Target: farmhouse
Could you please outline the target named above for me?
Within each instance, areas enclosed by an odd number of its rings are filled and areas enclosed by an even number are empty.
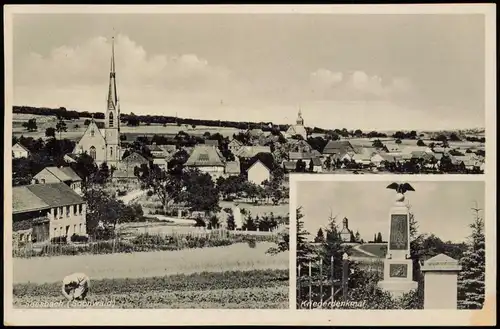
[[[65,236],[69,239],[71,235],[75,234],[82,235],[86,235],[86,204],[82,197],[64,183],[51,183],[47,184],[37,184],[13,187],[13,231],[21,241],[43,242],[55,237]]]
[[[87,153],[93,158],[97,165],[105,162],[110,166],[116,167],[120,161],[121,157],[120,134],[120,105],[118,99],[116,87],[116,79],[114,53],[114,39],[113,37],[110,75],[109,82],[107,105],[105,116],[105,128],[100,130],[93,118],[93,116],[89,125],[83,135],[74,148],[73,153],[76,154]]]
[[[307,167],[308,166],[309,166],[310,161],[315,157],[311,154],[313,153],[305,152],[289,152],[289,161],[297,162],[300,160],[304,161]]]
[[[66,184],[76,192],[81,194],[81,187],[82,179],[78,175],[72,168],[68,167],[47,167],[42,170],[33,177],[35,182],[43,184],[50,183],[59,183],[61,182]]]
[[[307,134],[306,130],[304,126],[304,120],[302,117],[301,110],[299,109],[297,120],[295,125],[291,125],[285,133],[285,138],[289,139],[296,135],[300,135],[303,139],[307,139]]]
[[[26,158],[28,157],[30,153],[28,149],[18,142],[14,145],[12,147],[12,158],[15,159],[22,158]]]
[[[386,161],[385,157],[382,155],[378,153],[374,153],[376,154],[372,155],[370,159],[371,163],[378,167],[380,167],[384,161]]]
[[[212,179],[216,179],[224,174],[225,166],[223,161],[223,157],[219,150],[215,146],[200,145],[196,145],[193,150],[185,165],[186,167],[195,168],[203,172],[207,173],[211,175]]]
[[[354,162],[363,166],[369,166],[371,163],[371,155],[366,153],[361,153],[363,154],[354,154],[354,157],[353,155],[352,160],[354,160]]]
[[[355,151],[353,147],[349,141],[336,141],[330,140],[326,145],[323,151],[323,154],[330,155],[336,154],[343,155],[344,155],[349,152],[353,152]]]

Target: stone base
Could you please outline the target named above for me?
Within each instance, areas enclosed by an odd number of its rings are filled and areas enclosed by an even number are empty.
[[[387,291],[391,294],[393,298],[399,298],[404,294],[417,289],[418,285],[417,281],[397,280],[385,280],[380,282],[379,280],[378,285],[383,291]]]

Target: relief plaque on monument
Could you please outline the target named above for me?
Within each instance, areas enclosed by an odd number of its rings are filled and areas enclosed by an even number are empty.
[[[391,228],[390,233],[389,248],[392,250],[404,250],[408,249],[408,219],[406,214],[392,214],[391,217]]]
[[[390,264],[389,271],[389,276],[391,277],[395,277],[406,278],[408,274],[408,268],[406,264]]]

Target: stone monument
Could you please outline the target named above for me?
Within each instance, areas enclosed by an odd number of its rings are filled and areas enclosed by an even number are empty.
[[[243,221],[241,211],[237,204],[233,207],[232,211],[234,219],[235,227],[235,229],[240,230],[241,230],[243,225]]]
[[[404,192],[409,191],[414,191],[410,184],[406,183],[401,184],[394,183],[388,186],[388,188],[395,189],[397,193],[394,204],[389,213],[389,237],[387,247],[386,259],[384,261],[384,280],[378,283],[379,287],[383,290],[390,292],[393,297],[397,298],[408,292],[416,289],[418,284],[413,279],[413,262],[410,258],[410,238],[409,211],[404,202],[405,198]]]
[[[421,266],[421,270],[424,274],[424,309],[457,309],[458,281],[457,283],[458,273],[461,269],[461,267],[458,263],[458,261],[444,254],[440,254],[425,261],[423,266]]]

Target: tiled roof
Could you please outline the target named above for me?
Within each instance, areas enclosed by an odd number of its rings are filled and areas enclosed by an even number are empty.
[[[155,144],[151,144],[153,145],[147,145],[146,147],[152,152],[163,152],[164,150],[157,145]]]
[[[13,213],[20,213],[45,209],[56,207],[86,203],[80,196],[64,183],[52,183],[50,184],[38,184],[19,186],[13,187]]]
[[[81,178],[74,172],[72,168],[68,167],[60,167],[62,168],[54,167],[46,167],[44,169],[53,175],[61,181],[63,182],[70,181],[81,181]]]
[[[13,202],[12,205],[12,210],[13,214],[31,211],[46,209],[50,208],[50,206],[44,202],[39,198],[25,186],[17,186],[12,188],[12,193],[13,191],[12,198]]]
[[[136,152],[130,153],[127,157],[122,160],[123,162],[132,163],[148,163],[148,160],[140,154]]]
[[[237,161],[231,161],[226,163],[225,172],[228,174],[239,174],[240,172],[240,163]]]
[[[29,153],[30,151],[24,146],[19,142],[17,143],[12,147],[17,146],[23,149],[24,150]]]
[[[303,152],[289,152],[289,159],[292,160],[307,159],[311,159],[314,157],[311,153]]]
[[[204,143],[206,145],[214,146],[218,146],[219,145],[218,140],[205,140]]]
[[[269,146],[242,146],[239,150],[235,152],[235,156],[246,158],[250,158],[254,156],[259,153],[271,153],[271,150]]]
[[[196,145],[186,163],[186,166],[224,166],[221,156],[216,147],[212,146],[204,145]]]
[[[334,141],[330,140],[325,147],[323,151],[323,154],[344,154],[349,151],[353,151],[354,149],[350,142],[348,141]]]
[[[63,183],[54,183],[50,184],[35,184],[26,186],[29,190],[45,203],[52,207],[71,205],[76,204],[85,203],[81,196],[80,196],[74,191],[70,187]]]

